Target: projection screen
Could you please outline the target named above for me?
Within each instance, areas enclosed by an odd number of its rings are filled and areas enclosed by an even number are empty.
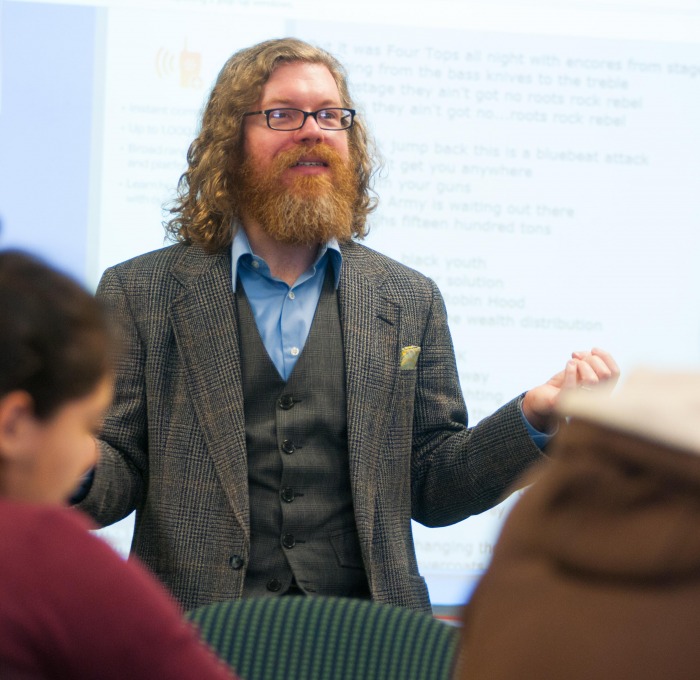
[[[163,205],[171,200],[208,91],[222,64],[235,50],[270,37],[296,36],[329,49],[346,65],[358,111],[370,127],[386,164],[375,182],[380,199],[366,244],[434,278],[444,295],[471,424],[562,368],[571,351],[600,345],[612,352],[625,372],[639,365],[698,368],[700,349],[700,0],[516,1],[486,0],[324,3],[301,0],[180,0],[105,2],[6,2],[0,3],[1,56],[0,143],[0,247],[28,247],[94,288],[105,267],[164,245]],[[502,521],[518,494],[489,511],[443,530],[413,526],[417,553],[436,611],[448,612],[466,600],[489,560]],[[121,553],[129,551],[131,518],[100,532]]]

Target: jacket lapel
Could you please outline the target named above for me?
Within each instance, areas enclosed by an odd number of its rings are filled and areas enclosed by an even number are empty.
[[[249,540],[249,505],[243,400],[238,332],[231,278],[230,254],[207,255],[195,246],[191,246],[173,274],[183,286],[183,293],[173,302],[170,314],[177,346],[185,368],[194,408],[222,485],[238,521]]]
[[[372,540],[377,482],[377,465],[382,445],[386,438],[398,379],[400,307],[380,294],[382,273],[369,270],[364,262],[360,262],[362,251],[351,246],[343,246],[343,266],[338,293],[345,357],[349,462],[357,527],[364,554],[369,557]]]
[[[249,498],[239,341],[232,286],[229,253],[211,256],[192,245],[173,273],[183,286],[183,293],[173,301],[170,315],[177,345],[186,370],[194,408],[219,477],[237,519],[249,538]],[[378,461],[382,445],[386,438],[397,385],[400,353],[399,340],[400,306],[380,293],[384,274],[368,268],[361,248],[352,244],[342,247],[343,262],[338,295],[345,356],[349,463],[357,526],[364,553],[370,555],[374,518]]]

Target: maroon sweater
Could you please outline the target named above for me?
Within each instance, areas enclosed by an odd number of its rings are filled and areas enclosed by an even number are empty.
[[[4,680],[47,678],[113,679],[125,680],[170,678],[200,680],[231,680],[231,673],[199,640],[190,625],[184,622],[174,602],[140,564],[125,562],[105,543],[87,532],[93,526],[76,510],[15,503],[0,499],[0,677]]]

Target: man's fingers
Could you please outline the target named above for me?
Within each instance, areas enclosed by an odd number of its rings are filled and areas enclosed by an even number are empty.
[[[568,360],[564,372],[564,377],[562,387],[562,389],[572,389],[576,388],[577,384],[577,374],[578,370],[577,366],[577,362],[573,360]]]

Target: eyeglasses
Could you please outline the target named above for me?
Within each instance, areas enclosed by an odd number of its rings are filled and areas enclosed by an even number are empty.
[[[311,112],[293,108],[275,108],[267,110],[243,113],[244,116],[265,115],[268,127],[274,130],[283,131],[290,131],[301,129],[309,116],[313,117],[320,129],[333,131],[346,130],[352,127],[356,110],[344,108],[326,108]]]

